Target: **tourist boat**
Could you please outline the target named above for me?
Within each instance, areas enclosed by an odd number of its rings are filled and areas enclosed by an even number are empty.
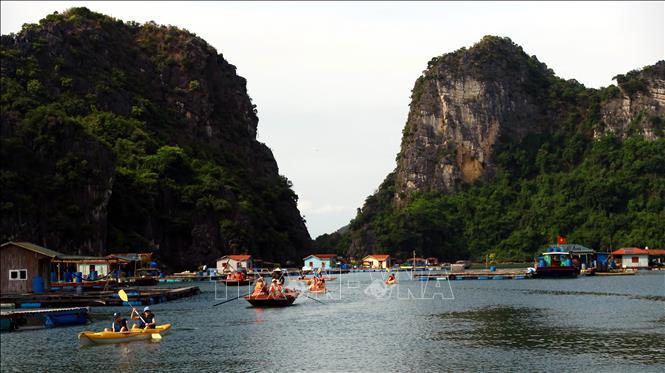
[[[563,248],[557,247],[550,247],[542,255],[538,257],[535,272],[533,277],[538,278],[572,278],[577,276],[579,271],[573,264],[571,256],[569,252]]]
[[[260,294],[258,295],[248,295],[244,297],[252,306],[257,307],[283,307],[292,305],[297,298],[300,294],[300,291],[288,289],[284,291],[283,295]]]
[[[309,285],[313,279],[312,277],[308,278],[299,278],[292,280],[295,281],[304,282]],[[323,280],[328,281],[333,281],[337,279],[336,277],[322,277]]]
[[[244,272],[234,272],[229,274],[226,278],[218,281],[220,283],[222,283],[228,286],[247,286],[253,284],[256,279],[254,276],[249,276]]]
[[[219,283],[222,283],[228,286],[248,286],[254,283],[255,279],[251,278],[249,278],[242,280],[232,279],[228,279],[218,280]]]
[[[85,345],[106,344],[110,344],[125,343],[142,340],[157,339],[153,334],[163,335],[171,328],[171,324],[157,325],[154,329],[143,329],[133,328],[126,332],[98,332],[86,331],[79,333],[78,337],[81,344]]]

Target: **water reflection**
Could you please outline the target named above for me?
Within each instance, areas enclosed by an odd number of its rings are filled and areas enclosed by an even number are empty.
[[[665,364],[665,334],[654,331],[614,330],[613,325],[622,320],[606,320],[606,326],[585,328],[571,327],[562,327],[557,317],[569,317],[550,313],[546,310],[535,308],[501,306],[503,307],[489,307],[467,311],[446,313],[433,316],[451,326],[444,331],[435,334],[432,339],[438,341],[450,341],[470,346],[497,347],[507,349],[542,349],[558,353],[609,355],[650,365]]]

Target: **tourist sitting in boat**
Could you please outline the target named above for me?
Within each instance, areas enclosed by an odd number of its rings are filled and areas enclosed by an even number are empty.
[[[254,290],[252,294],[253,296],[266,294],[267,292],[264,279],[260,276],[256,282]]]
[[[228,275],[227,279],[231,280],[242,281],[246,280],[246,277],[244,272],[240,271],[236,271]]]
[[[269,290],[269,294],[273,296],[282,296],[282,286],[277,279],[273,279]]]
[[[155,316],[147,305],[144,309],[142,314],[140,316],[134,308],[131,315],[131,320],[137,320],[136,327],[143,329],[153,329],[156,327],[156,323]]]
[[[392,273],[391,273],[388,278],[387,281],[390,282],[394,282],[396,279],[394,274]]]
[[[117,312],[113,314],[113,321],[112,326],[109,330],[109,328],[105,328],[104,331],[107,332],[126,332],[129,330],[128,327],[128,323],[126,318],[122,317],[122,315],[121,314]]]
[[[314,276],[312,283],[309,288],[310,291],[320,291],[325,289],[325,281],[323,278],[315,277]]]

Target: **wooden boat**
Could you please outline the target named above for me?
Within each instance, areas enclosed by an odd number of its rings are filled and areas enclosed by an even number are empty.
[[[578,270],[572,263],[572,259],[570,253],[563,249],[555,247],[550,247],[547,251],[543,253],[538,259],[536,268],[533,277],[536,278],[573,278],[578,276]]]
[[[222,283],[228,286],[247,286],[252,285],[255,281],[255,279],[251,278],[249,278],[244,280],[228,279],[218,280],[219,283]]]
[[[157,334],[161,335],[166,333],[171,327],[171,324],[156,325],[156,328],[144,330],[143,329],[133,328],[126,332],[98,332],[86,331],[79,333],[78,337],[81,344],[85,345],[104,344],[110,344],[125,343],[142,340],[148,340],[154,338],[152,334]]]
[[[297,298],[300,294],[300,291],[287,289],[282,295],[274,296],[270,294],[250,295],[245,296],[244,299],[248,301],[252,306],[257,307],[283,307],[292,305]]]
[[[596,272],[595,275],[598,276],[616,276],[635,275],[636,273],[636,271],[623,271],[619,272]]]
[[[309,277],[311,278],[305,278],[303,279],[299,278],[292,280],[295,281],[306,282],[308,285],[312,280],[313,278]],[[336,277],[322,277],[323,280],[328,281],[333,281],[337,279]]]
[[[309,292],[312,293],[316,294],[319,293],[325,293],[327,292],[327,288],[325,286],[318,288],[312,288],[312,286],[311,285],[308,289]]]

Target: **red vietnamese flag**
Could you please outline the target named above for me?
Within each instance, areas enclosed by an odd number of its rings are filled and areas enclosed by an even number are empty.
[[[557,244],[559,245],[566,244],[566,238],[565,236],[557,235]]]

